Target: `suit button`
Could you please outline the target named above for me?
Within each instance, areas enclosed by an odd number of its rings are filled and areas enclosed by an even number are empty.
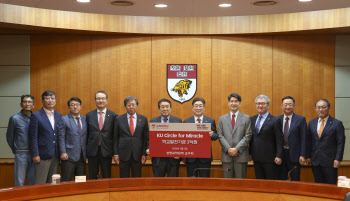
[[[55,143],[55,141],[52,142]]]
[[[55,135],[55,134],[54,133],[54,135]]]

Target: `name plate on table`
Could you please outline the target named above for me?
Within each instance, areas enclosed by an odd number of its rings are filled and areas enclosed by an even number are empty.
[[[211,158],[211,138],[209,134],[211,130],[211,123],[150,123],[149,132],[149,148],[151,157],[171,157],[194,158]]]

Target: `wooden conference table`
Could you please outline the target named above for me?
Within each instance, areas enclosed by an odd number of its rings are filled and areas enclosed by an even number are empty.
[[[89,180],[83,183],[65,182],[56,185],[48,184],[37,185],[0,189],[0,200],[55,200],[59,201],[72,200],[97,201],[102,200],[106,201],[113,200],[130,200],[134,201],[139,200],[217,200],[230,200],[251,201],[255,200],[264,201],[296,201],[306,200],[310,201],[333,200],[343,200],[344,196],[350,189],[344,188],[340,188],[334,185],[328,185],[305,182],[294,182],[265,180],[243,179],[205,178],[128,178],[126,179],[115,179]]]

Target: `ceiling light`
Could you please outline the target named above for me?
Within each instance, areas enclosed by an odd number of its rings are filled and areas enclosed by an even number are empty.
[[[163,8],[169,6],[166,4],[155,4],[154,6],[159,8]]]
[[[231,7],[232,5],[228,3],[223,3],[218,5],[220,6],[218,7]]]
[[[311,0],[299,0],[299,2],[309,2],[313,0]]]
[[[77,2],[84,3],[89,3],[91,1],[89,0],[77,0]]]

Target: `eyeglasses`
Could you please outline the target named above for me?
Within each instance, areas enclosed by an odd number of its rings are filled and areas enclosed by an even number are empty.
[[[57,98],[49,97],[45,97],[44,100],[47,101],[52,101],[56,99]]]
[[[101,101],[104,101],[108,99],[104,97],[102,98],[96,98],[97,101],[103,100]]]
[[[78,107],[82,105],[79,104],[70,104],[70,107]]]
[[[316,107],[317,110],[325,110],[329,108],[327,106],[323,106],[321,107]]]
[[[256,103],[257,106],[266,106],[268,104],[266,103]]]
[[[22,104],[29,104],[27,105],[32,104],[33,104],[33,101],[23,101]]]

